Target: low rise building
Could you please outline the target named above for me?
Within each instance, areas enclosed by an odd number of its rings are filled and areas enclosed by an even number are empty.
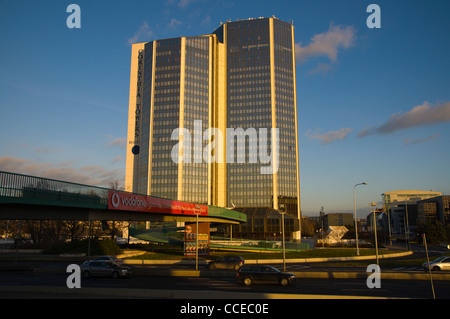
[[[438,221],[445,225],[450,225],[450,195],[445,195],[443,196],[438,196],[431,198],[425,199],[417,202],[417,209],[418,213],[417,218],[417,224],[425,224],[429,221],[433,222]]]
[[[417,227],[417,203],[418,201],[443,195],[440,192],[419,190],[397,190],[382,193],[383,207],[386,213],[386,217],[384,220],[384,224],[390,223],[387,225],[382,225],[386,232],[390,230],[391,234],[404,234],[406,229],[410,231],[415,231]]]
[[[318,228],[322,228],[324,230],[328,229],[331,226],[350,226],[354,225],[353,213],[331,213],[325,214],[322,209],[319,217],[310,217],[310,219],[314,221],[318,226]]]

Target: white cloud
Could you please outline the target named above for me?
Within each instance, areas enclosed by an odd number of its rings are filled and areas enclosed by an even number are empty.
[[[311,139],[315,139],[321,141],[322,144],[326,145],[339,140],[346,139],[352,130],[351,128],[343,128],[341,129],[336,131],[332,131],[322,134],[317,133],[317,131],[314,133],[310,131],[306,132],[306,136],[307,136]]]
[[[391,115],[389,119],[383,124],[377,127],[371,127],[361,130],[358,134],[359,138],[375,134],[387,134],[402,130],[416,127],[429,126],[442,123],[450,122],[450,102],[444,103],[434,106],[427,102],[425,102],[421,105],[415,106],[409,111],[403,114],[401,112]]]
[[[192,3],[196,2],[198,0],[181,0],[178,2],[178,6],[181,8],[184,8],[191,4]]]
[[[9,142],[5,143],[7,144],[9,150],[20,150],[31,151],[31,152],[39,154],[43,154],[58,153],[62,151],[62,147],[52,147],[44,146],[40,147],[38,146],[34,146],[28,143],[16,143]]]
[[[123,156],[120,155],[118,156],[117,156],[110,161],[112,162],[110,163],[115,164],[120,162],[124,159]]]
[[[169,23],[168,26],[168,27],[172,29],[177,27],[177,26],[181,25],[181,21],[178,20],[174,18],[172,18]]]
[[[107,146],[117,146],[121,148],[126,148],[126,138],[122,137],[114,139],[109,142],[108,142]]]
[[[335,26],[331,24],[328,31],[314,35],[311,39],[310,45],[302,46],[302,43],[295,43],[295,53],[297,62],[302,63],[312,57],[324,56],[328,57],[331,62],[337,62],[338,52],[341,48],[346,49],[350,47],[354,44],[356,37],[354,28],[351,26]]]
[[[204,19],[201,21],[201,25],[204,26],[209,26],[211,23],[211,19],[210,15],[206,15]]]
[[[439,133],[435,133],[435,134],[428,136],[424,138],[415,138],[417,139],[405,138],[404,140],[404,144],[407,145],[412,145],[424,143],[437,139],[440,135]]]
[[[95,186],[109,187],[110,184],[117,180],[121,183],[124,179],[123,172],[119,169],[107,169],[101,166],[86,166],[78,168],[73,167],[73,162],[61,162],[56,164],[35,162],[27,159],[17,158],[9,156],[0,157],[0,170],[9,172],[48,178],[65,181]]]
[[[317,74],[321,73],[325,75],[332,69],[332,65],[323,63],[319,63],[316,67],[308,72],[308,74]]]
[[[139,28],[136,32],[132,37],[127,40],[130,45],[134,43],[145,42],[151,41],[154,36],[154,32],[151,30],[147,21],[143,21]]]

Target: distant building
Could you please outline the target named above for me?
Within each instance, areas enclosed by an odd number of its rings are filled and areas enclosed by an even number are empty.
[[[404,204],[405,202],[412,203],[418,202],[416,201],[443,195],[439,192],[432,191],[414,190],[398,190],[394,191],[391,191],[383,193],[382,196],[384,208],[388,210],[392,206],[396,206],[399,204]]]
[[[325,214],[323,211],[323,207],[321,211],[319,217],[310,217],[311,220],[315,222],[318,226],[318,227],[323,229],[324,230],[328,229],[331,226],[345,226],[350,225],[350,226],[354,225],[353,214],[351,213],[331,213]]]
[[[353,225],[354,221],[353,220],[353,214],[349,213],[330,213],[325,215],[324,224],[325,228],[327,228],[331,226],[340,226]]]
[[[382,209],[378,209],[375,211],[373,211],[367,216],[366,221],[366,230],[372,232],[374,223],[373,221],[374,219],[373,215],[375,212],[375,218],[377,229],[378,232],[382,226],[382,221],[383,211]]]
[[[409,228],[410,232],[413,232],[417,230],[417,203],[408,203],[408,205],[403,204],[401,205],[391,207],[389,212],[391,225],[391,233],[398,234],[402,236],[405,234],[405,230]],[[383,222],[383,228],[388,232],[387,219],[387,213]]]
[[[382,215],[381,225],[386,233],[388,232],[395,237],[396,235],[404,237],[405,231],[414,232],[417,230],[418,211],[418,202],[424,200],[443,195],[439,192],[418,190],[399,190],[382,193],[382,196],[384,212]]]
[[[445,225],[450,225],[450,195],[445,195],[443,196],[439,196],[423,200],[417,202],[417,209],[418,213],[417,218],[417,224],[426,224],[426,222],[431,221],[431,222],[438,221]]]

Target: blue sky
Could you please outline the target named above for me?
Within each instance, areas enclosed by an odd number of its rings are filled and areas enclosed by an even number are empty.
[[[301,204],[304,215],[316,216],[323,205],[326,212],[353,212],[353,186],[363,181],[369,185],[357,187],[357,204],[359,217],[365,217],[369,210],[369,202],[379,202],[383,192],[401,189],[435,190],[450,195],[450,149],[447,144],[450,139],[450,20],[448,16],[450,1],[427,1],[334,0],[300,1],[170,0],[160,1],[0,1],[0,170],[10,171],[96,185],[108,185],[112,180],[124,181],[131,43],[174,37],[210,34],[222,21],[273,16],[286,21],[292,20],[295,28],[300,165]],[[81,7],[81,29],[68,29],[66,7],[73,2]],[[381,11],[381,29],[368,29],[366,7],[372,3],[379,4]]]

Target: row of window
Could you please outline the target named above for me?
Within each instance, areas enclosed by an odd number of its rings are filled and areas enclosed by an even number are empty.
[[[249,87],[241,86],[238,88],[230,88],[228,91],[229,94],[240,94],[249,92],[253,92],[255,93],[259,91],[263,91],[270,92],[270,86],[257,86]]]
[[[236,95],[230,95],[229,94],[228,99],[232,101],[237,100],[245,100],[264,99],[269,99],[271,96],[270,92],[268,93],[250,94],[245,94],[234,96]]]
[[[167,81],[155,81],[155,88],[156,90],[158,86],[179,86],[180,84],[179,78],[176,78],[178,79]]]
[[[208,75],[209,73],[209,68],[200,68],[194,65],[190,65],[188,64],[185,66],[186,72],[195,72],[199,75],[203,74],[204,75]]]
[[[269,78],[263,77],[261,78],[251,78],[251,80],[237,81],[230,81],[229,83],[229,87],[233,87],[236,86],[240,87],[245,86],[253,86],[253,87],[262,85],[263,84],[269,84],[271,83]],[[271,87],[269,86],[268,86],[269,88]]]
[[[167,72],[170,71],[178,70],[179,73],[180,65],[178,64],[174,64],[176,65],[172,65],[158,66],[158,64],[155,68],[155,73],[156,75],[169,74],[171,74]]]

